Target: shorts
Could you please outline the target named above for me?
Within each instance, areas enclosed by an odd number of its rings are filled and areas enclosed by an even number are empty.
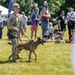
[[[24,22],[22,25],[23,28],[26,28],[27,26],[26,22],[25,24]]]
[[[31,31],[37,31],[38,29],[38,25],[37,27],[36,22],[34,22],[32,26],[31,24]]]
[[[31,31],[37,31],[38,30],[38,26],[34,25],[31,26]]]

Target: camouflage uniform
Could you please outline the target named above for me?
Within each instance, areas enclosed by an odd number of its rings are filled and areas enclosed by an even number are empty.
[[[10,38],[12,45],[12,57],[13,61],[16,61],[17,53],[16,46],[17,48],[18,42],[18,35],[19,37],[18,33],[21,32],[22,32],[23,35],[24,33],[23,29],[21,25],[22,22],[21,19],[22,21],[21,16],[20,14],[15,15],[17,14],[14,13],[10,15],[10,18],[8,26],[7,27],[9,31],[10,29],[10,33],[12,36],[12,38]],[[18,5],[17,3],[16,8]]]

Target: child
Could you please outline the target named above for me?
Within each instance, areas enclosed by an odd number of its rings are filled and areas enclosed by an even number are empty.
[[[60,43],[64,42],[63,35],[64,34],[60,31],[58,32],[57,33],[57,34],[55,38],[55,43]]]
[[[35,33],[34,39],[36,39],[37,35],[38,25],[39,23],[38,19],[39,15],[35,13],[37,12],[33,9],[32,11],[31,18],[31,38],[32,40],[33,36],[34,31]]]
[[[43,8],[45,7],[48,11],[48,5],[47,1],[44,1]]]
[[[34,9],[36,14],[38,15],[39,13],[39,9],[37,4],[35,4]]]
[[[49,31],[46,31],[45,36],[44,34],[44,38],[46,42],[50,42],[51,41],[49,33]]]
[[[50,21],[48,28],[49,34],[51,38],[52,39],[54,31],[54,28],[52,23]]]

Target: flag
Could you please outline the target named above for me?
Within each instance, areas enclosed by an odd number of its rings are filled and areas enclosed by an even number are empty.
[[[8,13],[11,13],[13,4],[14,4],[14,0],[10,0],[9,2],[8,9]]]

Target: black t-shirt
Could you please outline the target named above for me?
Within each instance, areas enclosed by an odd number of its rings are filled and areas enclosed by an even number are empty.
[[[60,24],[62,27],[65,23],[65,16],[64,18],[61,16],[59,16],[58,20],[61,20]]]
[[[49,36],[45,35],[44,38],[46,40],[50,39],[50,36],[48,35]]]
[[[65,20],[65,16],[64,18],[61,16],[59,16],[58,20],[60,20],[61,31],[66,30]]]

